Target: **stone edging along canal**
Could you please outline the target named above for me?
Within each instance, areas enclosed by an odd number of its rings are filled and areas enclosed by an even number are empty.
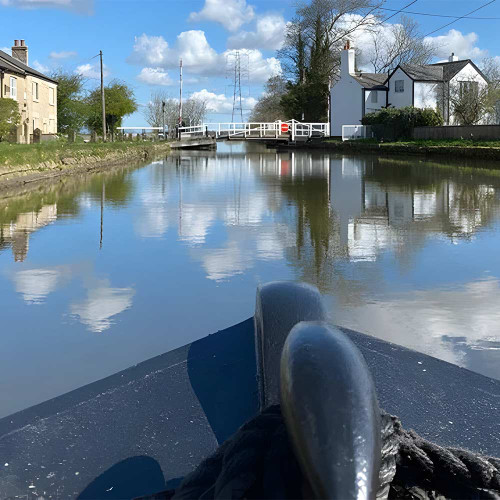
[[[166,143],[146,143],[142,144],[132,144],[128,147],[113,149],[100,156],[93,154],[92,150],[86,151],[78,150],[76,156],[73,151],[69,151],[67,156],[62,155],[62,158],[56,161],[50,160],[34,164],[17,165],[13,166],[5,165],[0,165],[0,197],[13,188],[26,187],[30,184],[34,184],[40,181],[48,180],[70,175],[101,170],[121,164],[125,161],[145,161],[159,156],[170,151],[170,145]]]
[[[494,147],[469,146],[465,147],[457,146],[422,146],[410,144],[359,143],[346,141],[347,142],[332,142],[323,141],[296,145],[298,146],[278,146],[279,150],[299,149],[300,150],[311,150],[329,152],[349,153],[353,154],[360,153],[375,153],[385,155],[399,154],[406,155],[413,155],[436,156],[451,158],[483,159],[487,160],[500,161],[500,148]]]

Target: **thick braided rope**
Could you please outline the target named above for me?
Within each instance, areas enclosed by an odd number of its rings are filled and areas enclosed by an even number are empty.
[[[173,495],[174,499],[201,498],[205,499],[272,498],[307,498],[307,483],[292,452],[279,406],[272,406],[244,425],[210,457],[203,461],[194,472],[187,476]],[[398,418],[382,412],[381,419],[382,454],[381,460],[379,500],[396,498],[401,499],[471,499],[480,498],[500,500],[500,459],[482,456],[465,450],[441,447],[422,438],[412,431],[404,430]],[[173,492],[164,496],[154,498],[171,498]]]

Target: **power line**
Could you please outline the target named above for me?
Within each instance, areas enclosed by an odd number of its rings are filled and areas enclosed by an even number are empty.
[[[459,20],[463,19],[477,11],[495,2],[497,0],[490,0],[490,1],[484,4],[470,12],[464,15],[459,17],[448,23],[436,29],[425,35],[424,34],[424,38],[433,34],[440,30],[449,26],[453,24]]]
[[[460,19],[483,20],[499,20],[500,17],[477,17],[459,16],[445,15],[428,13],[409,11],[404,11],[403,14],[408,14],[425,16],[432,17],[445,18]],[[398,13],[405,9],[406,7],[401,10],[379,7],[380,11],[381,10]]]
[[[408,4],[400,9],[394,12],[395,13],[391,15],[382,21],[382,22],[386,22],[387,21],[398,14],[399,13],[403,11],[403,10],[417,2],[417,0],[414,0]],[[388,9],[383,9],[386,10],[390,10]]]

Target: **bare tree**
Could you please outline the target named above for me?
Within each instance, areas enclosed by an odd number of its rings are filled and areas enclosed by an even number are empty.
[[[207,104],[206,100],[190,97],[183,105],[183,118],[187,125],[197,125],[202,124],[206,116],[207,112]]]
[[[157,90],[159,91],[152,92],[150,100],[144,110],[144,116],[149,125],[153,127],[163,127],[163,102],[171,100],[167,92],[163,90]]]
[[[483,60],[481,67],[482,72],[488,81],[487,110],[488,108],[487,122],[491,124],[500,124],[500,64],[498,60],[490,57]]]
[[[488,85],[481,84],[479,81],[471,80],[457,82],[448,84],[448,97],[452,122],[461,125],[474,125],[486,121],[486,117],[489,111],[489,98]]]
[[[391,25],[387,27],[372,28],[370,33],[371,35],[373,49],[370,55],[369,61],[375,73],[389,72],[395,68],[400,64],[426,64],[430,62],[436,53],[436,49],[434,45],[424,40],[419,32],[418,24],[415,20],[402,15],[400,23]]]
[[[493,58],[485,58],[482,62],[481,69],[484,79],[479,77],[469,79],[456,82],[451,82],[443,86],[443,102],[449,101],[449,122],[464,125],[489,124],[496,124],[500,122],[500,64]]]
[[[145,118],[149,125],[156,127],[163,127],[163,119],[165,119],[165,125],[170,132],[174,130],[178,123],[179,117],[179,103],[178,99],[170,98],[167,92],[161,90],[152,93],[150,100],[144,111]],[[197,125],[202,123],[206,116],[207,110],[207,104],[205,100],[192,97],[183,102],[183,121],[188,125]]]

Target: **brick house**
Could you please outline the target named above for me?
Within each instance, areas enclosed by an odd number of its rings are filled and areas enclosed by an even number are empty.
[[[28,66],[28,48],[23,40],[15,40],[11,56],[0,50],[0,98],[11,98],[18,101],[21,121],[17,131],[17,143],[32,143],[33,130],[39,129],[43,135],[57,134],[57,81]]]

